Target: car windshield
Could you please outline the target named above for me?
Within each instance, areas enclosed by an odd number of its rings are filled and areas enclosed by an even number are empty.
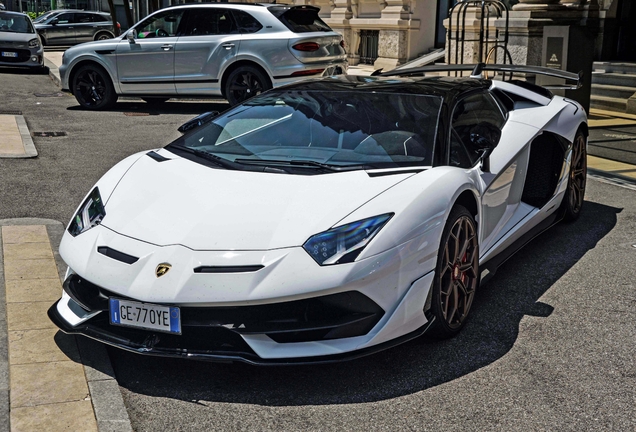
[[[0,32],[21,33],[35,33],[35,31],[28,16],[19,14],[11,13],[4,13],[0,12]]]
[[[241,164],[278,166],[289,164],[339,169],[360,169],[431,165],[441,103],[439,96],[354,91],[279,91],[275,90],[252,98],[217,117],[212,121],[183,136],[169,146],[189,150],[199,155]]]

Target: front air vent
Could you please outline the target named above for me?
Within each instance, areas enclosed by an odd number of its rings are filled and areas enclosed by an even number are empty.
[[[121,262],[128,264],[133,264],[138,261],[139,258],[135,257],[105,246],[101,246],[97,248],[98,252],[108,257]]]
[[[151,151],[145,154],[158,162],[162,162],[170,160],[171,159],[166,158],[163,156],[153,151]]]
[[[263,268],[263,265],[252,265],[248,266],[201,266],[194,269],[194,273],[244,273],[255,272]]]

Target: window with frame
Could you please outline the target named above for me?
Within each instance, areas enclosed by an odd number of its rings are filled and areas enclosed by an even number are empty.
[[[506,120],[499,105],[488,92],[481,92],[472,94],[462,99],[455,105],[452,116],[449,164],[453,166],[466,167],[473,166],[482,154],[482,150],[474,145],[472,136],[477,135],[487,139],[495,145],[499,142],[502,128]]]
[[[56,20],[56,24],[66,24],[73,23],[75,22],[73,13],[64,13],[55,17],[54,20]]]
[[[179,10],[172,10],[153,15],[147,18],[135,27],[139,39],[143,39],[159,37],[169,37],[178,35],[179,28],[183,15],[183,11]]]
[[[184,32],[184,36],[220,35],[229,34],[235,34],[239,32],[230,11],[225,9],[217,9],[207,8],[205,9],[199,9],[191,11],[188,18],[187,26]]]
[[[233,13],[235,18],[237,22],[240,33],[255,33],[259,31],[263,28],[262,24],[255,18],[249,14],[243,11],[238,10],[234,10]]]

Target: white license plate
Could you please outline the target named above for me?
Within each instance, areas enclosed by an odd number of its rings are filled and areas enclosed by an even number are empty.
[[[181,334],[180,311],[178,307],[164,306],[138,302],[111,298],[109,301],[110,315],[110,324],[133,327],[172,333]]]
[[[16,52],[3,52],[0,54],[4,57],[18,57],[18,53]]]

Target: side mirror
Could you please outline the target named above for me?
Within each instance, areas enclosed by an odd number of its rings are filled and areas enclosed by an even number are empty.
[[[178,132],[185,133],[198,128],[207,123],[208,123],[220,113],[217,111],[210,111],[212,112],[207,112],[200,115],[188,121],[179,127]]]
[[[129,43],[134,44],[137,37],[137,32],[135,29],[131,29],[126,35],[126,37],[129,42]]]
[[[49,24],[53,25],[53,26],[57,25],[59,20],[57,19],[59,18],[54,18]]]
[[[470,140],[475,150],[480,151],[481,153],[480,159],[482,166],[482,171],[486,172],[490,171],[489,157],[496,146],[494,143],[487,138],[476,133],[470,133]]]

